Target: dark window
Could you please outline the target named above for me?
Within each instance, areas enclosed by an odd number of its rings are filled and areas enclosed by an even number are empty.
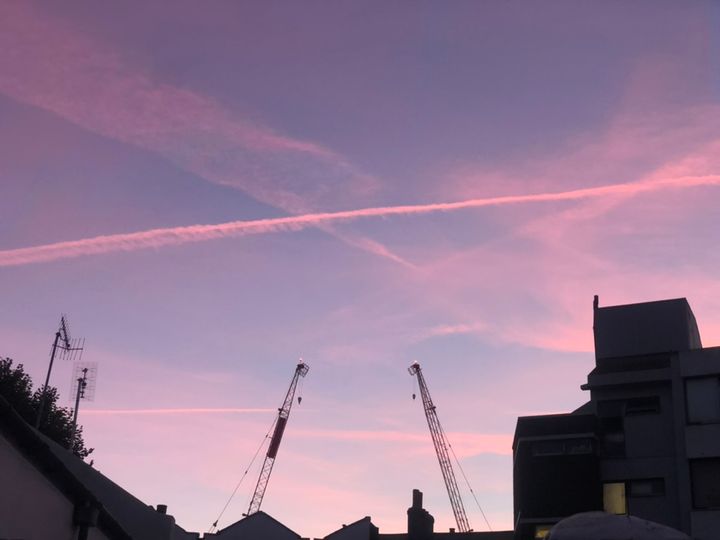
[[[687,421],[690,423],[698,423],[703,424],[720,422],[720,383],[717,377],[689,378],[685,383],[686,392],[687,414]]]
[[[708,459],[698,459],[690,461],[690,468],[692,488],[693,507],[697,509],[720,509],[720,458],[710,458]]]
[[[628,485],[629,489],[629,496],[634,497],[638,497],[661,496],[665,494],[665,484],[663,478],[656,478],[652,479],[638,479],[629,481]]]
[[[554,456],[570,454],[589,454],[593,453],[593,443],[592,438],[584,438],[559,439],[535,441],[532,446],[532,452],[534,456]]]
[[[570,439],[565,442],[565,452],[568,454],[589,454],[593,452],[593,446],[592,439],[588,438],[579,438],[575,439]]]
[[[598,401],[597,406],[598,416],[602,418],[621,417],[624,415],[624,410],[625,400],[604,400],[602,401]]]
[[[641,397],[631,398],[627,400],[625,409],[626,415],[651,414],[660,412],[660,401],[659,396],[650,396],[646,397]]]
[[[643,396],[617,400],[608,400],[598,401],[597,408],[599,417],[604,418],[620,417],[630,415],[647,414],[660,413],[660,400],[659,396]]]
[[[563,441],[559,440],[547,440],[543,441],[538,441],[534,442],[532,447],[533,455],[538,456],[561,455],[564,453]]]
[[[614,417],[612,418],[602,418],[600,423],[602,448],[602,454],[607,457],[625,457],[625,439],[623,417]]]

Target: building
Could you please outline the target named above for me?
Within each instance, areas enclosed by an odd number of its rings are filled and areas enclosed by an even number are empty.
[[[379,529],[372,522],[370,517],[367,516],[359,520],[348,525],[344,525],[339,529],[329,535],[325,536],[323,540],[379,540]]]
[[[202,539],[238,540],[255,539],[282,540],[298,540],[302,537],[272,517],[262,511],[258,511],[242,519],[215,533],[206,533]]]
[[[307,540],[264,512],[258,511],[214,533],[201,534],[186,531],[176,524],[165,505],[148,506],[66,449],[46,437],[23,420],[4,398],[0,395],[0,477],[2,481],[0,492],[0,539],[32,539],[61,538],[71,540],[195,540],[213,538],[231,540]],[[448,538],[455,540],[511,540],[513,532],[434,532],[434,518],[422,506],[422,492],[413,490],[413,505],[408,510],[408,533],[382,534],[367,516],[326,536],[327,540],[437,540]]]
[[[86,540],[195,540],[199,537],[177,526],[163,504],[154,509],[136,498],[67,450],[41,434],[23,420],[2,396],[0,396],[0,475],[3,487],[0,491],[0,539],[46,539],[55,538]]]
[[[325,537],[326,539],[371,540],[494,540],[513,540],[513,531],[466,532],[462,533],[451,529],[446,532],[435,532],[434,527],[434,518],[423,506],[423,493],[416,489],[412,492],[412,505],[407,511],[407,533],[379,533],[377,527],[373,526],[368,516],[352,525],[356,525],[365,522],[371,526],[362,530],[367,530],[367,534],[347,536],[333,536],[343,531],[342,530]]]
[[[698,540],[710,540],[718,537],[720,526],[720,347],[703,348],[694,315],[686,299],[679,299],[600,308],[596,297],[594,307],[595,366],[581,388],[589,392],[590,401],[568,414],[522,417],[518,419],[513,445],[514,459],[514,508],[516,540],[544,538],[553,524],[575,513],[599,510],[617,514],[628,514],[673,527]]]

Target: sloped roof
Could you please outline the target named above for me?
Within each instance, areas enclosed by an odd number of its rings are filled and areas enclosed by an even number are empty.
[[[61,491],[69,498],[77,503],[87,501],[100,510],[99,527],[113,539],[126,540],[156,540],[169,537],[171,527],[180,538],[186,531],[174,524],[172,517],[157,512],[132,495],[66,449],[62,447],[33,428],[18,415],[4,398],[0,395],[0,432],[44,475]]]
[[[5,398],[0,395],[0,433],[64,495],[75,504],[81,505],[86,502],[99,510],[98,523],[99,528],[114,540],[132,540],[131,536],[120,524],[103,506],[99,500],[65,465],[50,449],[47,439],[41,435],[18,415]]]
[[[341,538],[350,532],[365,531],[365,538],[370,538],[370,534],[374,531],[377,535],[378,529],[371,521],[370,516],[366,516],[361,519],[354,522],[348,525],[343,525],[343,527],[335,531],[324,537],[325,540]]]
[[[184,529],[174,524],[174,520],[171,516],[160,513],[140,500],[66,449],[41,434],[37,434],[45,440],[49,448],[63,463],[68,469],[88,490],[92,492],[110,514],[130,533],[134,540],[155,540],[169,537],[170,530],[174,528],[177,533],[185,533]]]
[[[262,511],[257,511],[215,533],[215,536],[222,538],[224,536],[230,538],[240,533],[243,529],[250,528],[261,527],[265,526],[286,534],[291,535],[296,538],[301,538],[301,536],[271,516]]]

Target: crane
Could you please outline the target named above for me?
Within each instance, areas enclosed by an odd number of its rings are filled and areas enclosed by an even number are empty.
[[[288,390],[281,408],[279,408],[274,430],[262,467],[253,496],[246,514],[247,516],[259,511],[267,486],[282,438],[291,410],[297,385],[300,378],[305,377],[309,370],[309,366],[305,363],[301,359],[296,368]],[[303,398],[299,397],[298,402]]]
[[[433,403],[419,363],[415,361],[408,369],[411,376],[416,376],[418,383],[425,414],[450,501],[459,532],[467,532],[471,531],[452,466],[448,450],[450,446],[445,435],[438,418],[435,405]]]

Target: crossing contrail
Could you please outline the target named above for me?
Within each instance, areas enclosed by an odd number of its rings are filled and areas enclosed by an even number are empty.
[[[309,227],[325,224],[339,223],[368,218],[417,215],[477,208],[520,204],[579,200],[613,196],[630,196],[662,190],[720,185],[720,175],[705,175],[701,176],[684,176],[630,183],[623,183],[565,191],[471,199],[456,202],[376,207],[334,212],[314,213],[284,217],[154,229],[139,232],[108,235],[0,251],[0,266],[14,266],[123,251],[130,251],[240,236],[302,230]]]

